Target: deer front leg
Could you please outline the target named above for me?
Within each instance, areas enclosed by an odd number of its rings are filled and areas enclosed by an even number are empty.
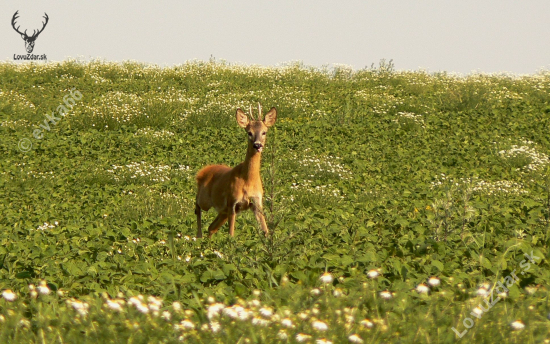
[[[235,212],[231,213],[230,212],[229,219],[229,233],[233,238],[234,234],[235,224],[236,214]]]
[[[262,202],[261,198],[254,198],[252,203],[251,204],[252,211],[253,211],[255,216],[266,236],[270,233],[269,232],[263,213],[263,209]]]
[[[198,228],[197,233],[197,238],[202,238],[202,232],[201,213],[201,209],[198,204],[196,202],[195,213],[197,217],[197,224]]]
[[[228,216],[229,222],[229,232],[230,236],[234,237],[234,233],[235,225],[236,215],[239,209],[239,207],[238,203],[235,202],[228,210],[229,214]]]

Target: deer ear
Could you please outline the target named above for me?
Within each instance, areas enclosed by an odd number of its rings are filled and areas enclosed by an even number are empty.
[[[269,112],[265,115],[265,117],[263,121],[266,126],[269,127],[270,127],[275,124],[276,120],[277,112],[275,107],[272,107]]]
[[[249,123],[249,120],[247,115],[239,108],[236,113],[236,119],[238,123],[238,125],[242,128],[246,128]]]

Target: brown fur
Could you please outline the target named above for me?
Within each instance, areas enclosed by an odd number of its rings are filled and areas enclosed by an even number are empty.
[[[229,220],[229,235],[234,236],[235,217],[237,213],[249,209],[253,210],[256,218],[265,234],[269,233],[262,210],[263,187],[260,175],[261,152],[255,146],[260,145],[262,150],[265,143],[267,129],[276,122],[276,109],[272,108],[266,115],[264,120],[250,121],[241,109],[237,110],[236,118],[239,125],[248,132],[248,146],[245,160],[233,168],[223,165],[210,165],[205,167],[198,172],[196,177],[198,189],[196,203],[197,224],[198,228],[197,237],[202,237],[201,210],[207,211],[212,207],[218,212],[218,216],[209,227],[209,237],[216,233],[223,224]]]

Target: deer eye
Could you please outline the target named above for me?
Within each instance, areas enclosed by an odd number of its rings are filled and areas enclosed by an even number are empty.
[[[252,132],[248,132],[248,136],[252,136]]]
[[[266,134],[265,130],[263,133],[262,131],[262,135],[265,136]]]

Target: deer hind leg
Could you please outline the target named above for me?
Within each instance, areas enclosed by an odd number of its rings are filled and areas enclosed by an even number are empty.
[[[251,208],[254,213],[255,216],[266,236],[270,233],[269,232],[263,213],[263,211],[261,203],[257,202],[253,203],[251,203]]]
[[[197,238],[202,238],[202,232],[201,213],[201,209],[197,202],[196,204],[195,211],[195,213],[197,217],[197,229],[198,227],[197,234]]]
[[[215,234],[219,229],[228,219],[228,215],[224,213],[219,213],[218,215],[209,227],[208,229],[209,233],[209,238],[211,238],[213,234]]]

